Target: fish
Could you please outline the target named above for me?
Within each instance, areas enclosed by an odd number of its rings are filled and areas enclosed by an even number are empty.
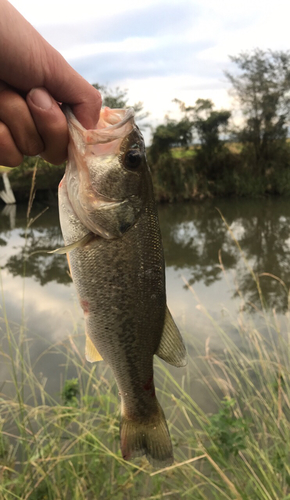
[[[126,460],[145,455],[150,464],[157,468],[171,465],[174,461],[172,444],[164,413],[155,394],[153,363],[154,354],[174,366],[184,367],[187,361],[185,345],[166,303],[164,254],[150,170],[146,158],[144,139],[134,119],[134,110],[102,108],[99,121],[95,129],[87,130],[77,120],[70,108],[66,107],[64,111],[67,118],[69,133],[68,160],[64,176],[58,187],[60,224],[65,245],[58,253],[67,253],[71,274],[84,315],[86,340],[85,355],[89,362],[104,360],[111,368],[117,383],[121,400],[120,444],[122,456]]]

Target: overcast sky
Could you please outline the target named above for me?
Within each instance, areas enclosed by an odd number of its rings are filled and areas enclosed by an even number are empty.
[[[150,112],[152,125],[162,122],[164,115],[170,112],[172,117],[176,116],[177,106],[171,102],[174,97],[193,105],[197,98],[211,98],[218,108],[229,106],[228,83],[222,71],[232,68],[228,56],[258,47],[264,49],[289,50],[289,21],[290,5],[289,0],[244,0],[240,2],[231,0],[80,0],[11,0],[11,2],[26,18],[68,61],[78,71],[91,83],[103,84],[113,88],[117,86],[128,89],[130,104],[143,100],[145,109]]]

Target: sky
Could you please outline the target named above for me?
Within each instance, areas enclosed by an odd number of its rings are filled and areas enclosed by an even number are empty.
[[[150,112],[150,122],[153,127],[164,121],[164,116],[168,115],[172,118],[178,118],[178,106],[171,101],[176,98],[192,106],[198,98],[210,98],[218,109],[232,107],[232,99],[228,93],[230,86],[224,74],[225,70],[236,71],[228,56],[258,47],[262,49],[289,50],[289,21],[290,5],[288,0],[244,0],[240,2],[229,0],[86,0],[70,0],[9,0],[51,45],[55,47],[79,73],[91,83],[97,83],[113,88],[128,89],[129,105],[142,100],[145,110]]]

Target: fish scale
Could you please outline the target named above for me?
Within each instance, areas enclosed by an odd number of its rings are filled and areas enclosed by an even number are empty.
[[[155,353],[175,366],[184,366],[186,362],[186,352],[181,336],[166,306],[165,279],[165,268],[161,237],[150,172],[146,161],[143,138],[134,122],[133,112],[129,110],[110,110],[106,109],[100,121],[102,128],[87,132],[67,108],[66,113],[70,134],[69,159],[64,178],[59,187],[60,222],[64,239],[69,256],[71,274],[84,312],[87,340],[86,353],[89,361],[104,359],[112,369],[121,395],[121,415],[120,438],[123,457],[127,460],[145,454],[150,463],[157,467],[173,463],[173,454],[171,441],[163,411],[156,397],[153,376],[153,357]],[[87,136],[90,144],[86,147]]]

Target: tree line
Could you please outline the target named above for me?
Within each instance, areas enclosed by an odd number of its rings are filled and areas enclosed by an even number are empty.
[[[159,199],[171,200],[220,195],[233,195],[248,196],[269,194],[290,194],[290,146],[288,140],[288,131],[290,111],[290,52],[255,49],[229,58],[235,65],[235,72],[224,72],[232,87],[230,93],[235,99],[240,116],[240,125],[234,127],[231,122],[234,110],[216,110],[211,99],[199,99],[192,105],[188,105],[174,98],[181,111],[181,120],[166,119],[164,123],[158,126],[154,132],[149,155]]]

